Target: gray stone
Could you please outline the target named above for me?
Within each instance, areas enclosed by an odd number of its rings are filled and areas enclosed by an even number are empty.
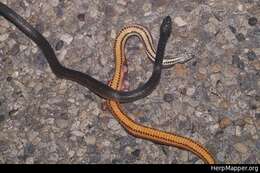
[[[168,102],[168,103],[173,101],[174,99],[174,98],[173,94],[166,94],[163,96],[163,100],[166,102]]]
[[[257,57],[255,52],[253,51],[248,51],[247,53],[247,57],[249,61],[252,61],[256,59]]]
[[[27,156],[32,155],[33,154],[35,150],[35,146],[33,144],[29,143],[25,145],[27,146],[24,147],[24,155]]]
[[[245,144],[241,143],[236,143],[234,146],[235,149],[239,152],[244,154],[247,153],[248,149],[248,148]]]
[[[245,37],[243,33],[240,33],[236,34],[236,37],[239,42],[241,42],[245,40]]]
[[[57,118],[56,123],[59,128],[67,128],[69,123],[67,120],[62,119],[58,119]]]
[[[232,57],[232,63],[234,66],[235,64],[237,68],[244,70],[245,66],[244,62],[238,57],[240,56],[235,55],[233,56]]]
[[[55,50],[58,51],[62,49],[64,45],[64,41],[62,40],[60,40],[56,43]]]
[[[260,147],[260,142],[259,138],[256,142],[256,147],[259,151]]]

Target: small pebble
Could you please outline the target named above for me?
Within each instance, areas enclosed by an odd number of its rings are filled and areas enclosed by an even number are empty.
[[[10,76],[9,76],[6,78],[7,82],[10,82],[13,78]]]
[[[127,5],[127,1],[125,0],[117,0],[117,3],[121,5],[126,6]]]
[[[248,148],[245,144],[241,143],[236,143],[234,146],[235,149],[239,152],[244,154],[248,152]]]
[[[195,92],[196,91],[195,87],[190,87],[192,88],[187,88],[186,94],[189,96],[192,96]]]
[[[260,101],[260,95],[256,95],[255,98],[256,101]]]
[[[174,17],[174,22],[180,27],[187,25],[187,22],[185,21],[180,17],[176,17],[175,19]]]
[[[135,149],[137,150],[134,150],[131,154],[136,157],[139,157],[141,152],[140,149]]]
[[[260,28],[258,28],[254,30],[254,34],[258,39],[260,36]]]
[[[11,48],[10,53],[12,56],[16,56],[19,52],[20,50],[20,46],[17,44],[16,44]]]
[[[9,38],[9,34],[5,33],[7,34],[1,34],[0,37],[0,42],[3,42]]]
[[[77,17],[79,21],[85,21],[85,14],[83,13],[80,13],[80,15],[79,13]]]
[[[255,52],[250,50],[250,51],[247,52],[247,57],[249,61],[252,61],[256,59],[256,57],[257,57]]]
[[[107,127],[113,130],[113,131],[117,131],[117,130],[121,129],[121,127],[119,123],[117,123],[119,122],[114,119],[110,119],[107,126],[109,126]]]
[[[60,40],[56,43],[55,50],[58,51],[62,49],[64,45],[64,41],[62,40]]]
[[[54,7],[58,6],[59,2],[59,0],[50,0],[52,1],[48,1],[52,7]]]
[[[240,33],[239,33],[235,35],[237,36],[236,37],[239,42],[241,42],[245,40],[245,38],[244,34]]]
[[[241,127],[240,126],[236,126],[235,129],[235,135],[237,136],[241,136]]]
[[[247,124],[253,124],[254,122],[252,118],[250,117],[245,117],[244,120]]]
[[[0,122],[3,122],[5,119],[5,115],[4,114],[0,114]]]
[[[219,122],[219,127],[223,129],[229,126],[232,122],[230,119],[231,118],[225,117]]]
[[[239,11],[243,11],[243,6],[244,5],[240,4],[239,3],[238,8]]]
[[[235,34],[236,32],[236,28],[232,27],[234,26],[229,25],[229,28],[231,32]]]
[[[216,157],[219,161],[224,162],[225,160],[225,153],[224,152],[221,152],[217,153]]]
[[[94,136],[86,136],[85,138],[85,142],[89,145],[95,145],[96,143],[96,137]]]
[[[187,74],[188,74],[188,70],[184,64],[176,64],[174,69],[176,77],[186,78]]]
[[[187,151],[182,151],[180,155],[180,160],[184,162],[187,162],[188,161],[188,157],[189,155]]]
[[[31,143],[30,143],[26,144],[26,146],[24,148],[24,155],[29,155],[33,154],[35,150],[35,146]]]
[[[232,58],[232,64],[237,66],[239,68],[243,70],[245,67],[245,66],[244,62],[240,59],[238,55],[233,55]]]
[[[58,119],[57,118],[56,123],[59,128],[66,128],[68,125],[68,121],[63,119]]]
[[[260,151],[260,140],[257,140],[256,143],[257,150],[258,148]]]
[[[75,130],[76,131],[72,131],[71,134],[78,137],[83,137],[85,134],[83,132]]]
[[[213,73],[217,73],[221,71],[221,65],[219,64],[214,64],[210,66],[210,71]]]
[[[174,100],[174,96],[171,94],[166,94],[163,96],[163,100],[166,102],[168,102],[168,103],[173,101]]]
[[[251,17],[248,19],[248,23],[251,27],[252,26],[256,25],[258,21],[256,17]]]
[[[61,40],[62,40],[68,44],[69,44],[73,41],[73,37],[69,34],[66,33],[61,36]]]
[[[26,157],[25,163],[28,164],[33,164],[34,162],[34,158],[32,157],[28,157],[27,159]]]
[[[180,92],[182,95],[186,95],[187,93],[187,89],[185,88],[180,88]]]

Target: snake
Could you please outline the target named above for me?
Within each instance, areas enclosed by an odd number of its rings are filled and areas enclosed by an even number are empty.
[[[160,130],[146,126],[136,122],[127,115],[124,111],[120,103],[114,100],[109,100],[109,98],[106,102],[107,107],[113,115],[128,133],[136,137],[148,140],[165,145],[177,147],[191,152],[203,160],[207,164],[214,164],[215,162],[214,158],[210,152],[199,143],[187,137],[182,136],[174,133],[171,133]],[[156,63],[158,54],[156,54],[153,44],[152,37],[150,33],[146,28],[140,25],[134,25],[127,26],[120,31],[117,36],[114,43],[114,51],[115,59],[122,59],[124,62],[121,64],[126,64],[126,58],[124,53],[126,41],[132,36],[137,36],[142,42],[145,48],[146,53],[148,58]],[[124,79],[124,72],[121,71],[122,67],[116,66],[115,74],[112,79],[109,84],[112,88],[117,90],[121,90],[123,85]],[[188,59],[182,58],[172,58],[170,59],[164,59],[163,64],[165,66],[171,66],[177,63],[183,63]],[[163,39],[169,39],[165,37],[160,37],[158,46],[157,51],[164,53],[165,44],[159,44],[167,42]],[[164,20],[160,28],[160,32],[165,32],[164,23],[166,19],[168,23],[172,23],[168,15]],[[170,24],[168,30],[171,30]]]
[[[115,100],[122,103],[131,102],[141,99],[151,94],[158,84],[160,80],[162,65],[164,50],[160,49],[156,51],[156,58],[155,62],[153,66],[153,71],[148,81],[143,84],[137,88],[127,92],[116,90],[104,83],[99,81],[87,74],[63,66],[57,58],[53,49],[45,37],[39,32],[22,17],[6,5],[0,1],[0,15],[13,24],[23,33],[35,43],[39,47],[46,59],[52,71],[56,76],[58,78],[73,81],[89,89],[89,90],[102,98],[107,99]],[[168,23],[166,22],[163,27],[164,31],[159,34],[163,37],[170,34],[167,28]],[[120,66],[123,61],[119,55],[117,60],[116,58],[116,66]],[[163,39],[159,44],[166,45],[167,39]]]

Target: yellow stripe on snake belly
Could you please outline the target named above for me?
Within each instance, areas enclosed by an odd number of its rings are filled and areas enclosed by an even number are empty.
[[[137,137],[149,140],[155,142],[167,145],[176,147],[190,151],[196,155],[200,158],[206,163],[211,164],[215,163],[214,159],[208,150],[198,143],[189,138],[178,135],[174,133],[171,133],[159,130],[142,125],[134,121],[123,111],[119,102],[111,100],[107,100],[106,102],[112,114],[129,133]],[[128,38],[132,36],[137,36],[143,43],[146,49],[146,52],[149,58],[153,61],[155,60],[155,50],[154,48],[151,34],[149,33],[147,29],[139,25],[130,25],[122,29],[117,36],[114,44],[115,62],[116,62],[115,69],[115,73],[112,79],[109,84],[112,88],[117,90],[121,90],[122,85],[124,76],[123,70],[123,65],[126,61],[125,54],[125,45]],[[179,62],[185,61],[184,58],[173,58],[171,59],[165,59],[162,65],[173,65]]]

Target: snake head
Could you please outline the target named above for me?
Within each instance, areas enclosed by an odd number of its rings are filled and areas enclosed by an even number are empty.
[[[160,28],[160,32],[161,36],[167,37],[168,38],[170,36],[172,28],[172,23],[171,18],[172,17],[168,16],[164,18]]]

